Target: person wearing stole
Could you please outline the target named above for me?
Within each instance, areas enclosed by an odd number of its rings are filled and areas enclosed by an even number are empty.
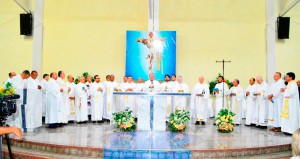
[[[78,83],[75,88],[75,97],[76,115],[76,120],[79,124],[80,123],[88,121],[88,112],[87,103],[88,93],[88,89],[85,84],[85,77],[81,76]]]
[[[67,84],[66,82],[68,88],[70,88],[70,90],[68,94],[69,96],[68,101],[69,99],[69,108],[70,112],[69,117],[69,123],[74,123],[74,122],[76,119],[76,115],[75,100],[75,90],[76,84],[74,83],[74,79],[70,74],[67,78],[68,80]]]
[[[187,84],[185,83],[183,83],[183,79],[182,76],[178,76],[178,84],[175,84],[173,88],[173,92],[180,93],[187,93],[189,92],[189,88]],[[174,101],[175,110],[172,110],[175,111],[176,109],[180,109],[181,110],[186,108],[187,101],[186,97],[174,97]]]
[[[150,73],[149,76],[149,80],[146,81],[144,85],[145,85],[145,90],[143,91],[148,92],[159,92],[161,91],[161,87],[160,83],[156,80],[155,81],[155,77],[154,73]]]
[[[299,129],[299,98],[298,87],[295,81],[295,74],[292,72],[288,72],[286,75],[286,80],[288,83],[287,87],[285,88],[281,88],[281,92],[284,92],[283,106],[282,112],[281,112],[280,116],[282,119],[282,123],[281,130],[284,134],[291,135],[297,130]]]
[[[173,84],[174,83],[170,81],[170,77],[167,73],[165,76],[165,83],[164,81],[161,85],[162,92],[168,92],[168,93],[172,92]],[[172,97],[170,96],[166,96],[168,97],[164,97],[166,98],[165,103],[167,106],[167,112],[166,116],[168,117],[166,119],[167,121],[172,111]]]
[[[60,109],[59,113],[60,117],[61,115],[59,123],[62,124],[60,125],[66,124],[68,123],[70,111],[69,102],[69,96],[70,88],[68,88],[66,82],[64,81],[65,77],[65,75],[64,71],[60,71],[59,70],[58,75],[57,81],[60,86],[60,87],[65,91],[61,92],[63,100],[63,105]]]
[[[114,89],[111,81],[110,80],[110,75],[107,75],[106,77],[106,81],[102,83],[105,88],[106,91],[104,95],[103,106],[104,104],[103,112],[103,116],[104,120],[109,122],[111,120],[112,116],[112,109],[113,97],[113,93]]]
[[[200,125],[200,121],[203,126],[207,122],[208,114],[208,99],[210,94],[209,87],[205,82],[204,84],[204,77],[202,76],[199,77],[199,82],[195,85],[192,93],[191,102],[191,109],[195,111],[194,113],[196,120],[195,126],[196,125]]]
[[[281,74],[280,72],[276,72],[274,75],[274,82],[271,84],[268,95],[269,104],[268,109],[268,125],[274,127],[270,129],[270,131],[279,132],[281,132],[281,124],[282,119],[280,118],[280,114],[282,110],[283,96],[283,92],[281,92],[281,88],[285,88],[286,87],[283,80],[281,78]]]
[[[125,95],[124,98],[124,104],[123,109],[129,108],[132,112],[132,116],[135,118],[137,117],[136,108],[137,110],[136,105],[136,97],[131,95]],[[137,88],[136,89],[136,84],[132,82],[132,77],[130,74],[127,79],[127,82],[124,86],[122,90],[122,92],[136,92]]]
[[[268,107],[268,84],[264,81],[263,80],[261,76],[257,76],[259,77],[256,77],[257,84],[256,89],[257,93],[256,91],[257,98],[256,105],[255,121],[254,122],[258,128],[267,129]]]
[[[250,84],[247,88],[245,93],[246,97],[246,109],[247,111],[245,124],[246,126],[255,125],[257,124],[255,119],[256,117],[256,102],[257,96],[256,91],[257,93],[255,82],[255,78],[250,78],[249,80],[249,84]]]
[[[100,77],[99,75],[95,75],[94,78],[94,82],[91,86],[90,90],[91,96],[91,120],[94,122],[102,122],[103,114],[103,98],[105,93],[105,89],[103,85],[100,82]]]
[[[229,93],[230,92],[229,96],[230,98],[230,103],[231,111],[236,114],[235,115],[233,118],[233,123],[234,121],[235,125],[240,125],[242,116],[242,100],[244,97],[244,93],[243,88],[239,85],[239,81],[240,80],[236,79],[232,81],[234,86],[230,89]]]
[[[226,98],[228,94],[229,90],[228,85],[224,82],[224,78],[223,76],[219,76],[218,79],[218,83],[215,85],[213,93],[216,97],[215,104],[215,118],[217,118],[219,111],[222,109],[223,105],[223,94],[224,96],[224,107],[227,108],[226,102]],[[223,88],[224,86],[224,90]]]

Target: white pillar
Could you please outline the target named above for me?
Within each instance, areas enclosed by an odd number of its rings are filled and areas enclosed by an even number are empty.
[[[275,1],[273,0],[266,0],[266,37],[267,43],[266,41],[267,47],[266,45],[267,57],[267,80],[269,83],[273,81],[273,76],[276,71],[276,42],[277,36],[276,38],[277,33],[276,32],[277,28],[276,24],[277,22],[277,18],[275,10]]]
[[[40,79],[42,76],[41,72],[42,70],[42,55],[43,37],[43,20],[44,4],[44,0],[36,0],[35,3],[35,10],[33,18],[34,23],[33,26],[33,44],[32,63],[32,69],[38,71]]]
[[[159,30],[159,0],[149,0],[149,4],[148,17],[148,30],[150,31],[154,31]]]

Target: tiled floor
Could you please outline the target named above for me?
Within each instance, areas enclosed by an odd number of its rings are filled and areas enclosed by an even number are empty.
[[[271,132],[265,129],[260,129],[253,127],[247,127],[243,125],[235,127],[234,132],[227,134],[220,133],[216,131],[216,127],[211,124],[214,120],[210,119],[209,123],[203,126],[201,125],[195,126],[192,123],[184,133],[172,133],[168,131],[164,132],[151,132],[147,131],[133,132],[118,132],[114,125],[89,123],[85,124],[70,124],[60,128],[55,129],[51,129],[44,127],[38,131],[33,133],[24,133],[23,140],[60,145],[64,145],[90,147],[112,149],[116,148],[136,149],[146,150],[149,149],[157,149],[166,150],[171,149],[175,150],[186,149],[194,150],[213,149],[224,149],[247,148],[272,146],[290,144],[292,139],[291,136],[287,136],[280,133]]]

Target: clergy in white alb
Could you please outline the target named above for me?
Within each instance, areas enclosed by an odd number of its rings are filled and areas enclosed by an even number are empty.
[[[224,80],[223,76],[219,76],[218,79],[218,83],[215,85],[214,90],[213,92],[216,97],[215,104],[215,118],[217,117],[219,112],[223,107],[224,104],[224,108],[227,108],[226,101],[227,96],[229,92],[229,90],[228,86],[224,81]],[[223,96],[224,94],[224,98],[223,100]],[[224,99],[224,103],[223,105],[223,101]],[[224,86],[224,90],[223,88]]]
[[[113,89],[114,91],[112,83],[110,80],[110,75],[107,75],[106,77],[106,81],[102,83],[105,88],[106,91],[104,95],[104,103],[103,114],[103,118],[107,120],[111,120],[112,118],[112,114],[113,98]]]
[[[7,124],[11,126],[15,126],[19,128],[22,128],[22,119],[21,104],[22,106],[24,101],[23,96],[23,89],[27,88],[26,82],[30,75],[30,73],[28,70],[24,70],[21,74],[14,76],[11,81],[13,88],[14,86],[15,94],[21,95],[19,99],[16,99],[16,104],[17,108],[16,113],[15,112],[12,116],[8,117]]]
[[[256,115],[255,119],[255,124],[260,127],[266,128],[268,119],[268,84],[264,81],[263,80],[261,76],[259,76],[256,78],[257,82],[257,93],[256,91],[257,96],[256,107],[256,111],[255,115]]]
[[[174,98],[174,111],[173,109],[174,113],[176,109],[183,110],[181,109],[186,109],[188,105],[187,106],[188,102],[187,97],[183,96],[176,96],[172,97]],[[187,93],[189,92],[189,88],[187,84],[183,82],[183,80],[182,76],[178,76],[178,84],[175,84],[173,87],[173,92],[176,93]]]
[[[285,133],[292,134],[298,129],[299,129],[299,96],[298,87],[295,81],[295,74],[292,72],[288,72],[286,75],[286,80],[288,83],[287,87],[286,88],[282,88],[281,91],[284,92],[283,108],[281,113],[280,116],[282,118],[282,122],[281,131]]]
[[[63,101],[62,92],[64,91],[61,87],[56,80],[57,80],[57,73],[53,72],[50,74],[50,78],[46,85],[47,93],[47,95],[46,100],[47,98],[46,110],[45,123],[49,125],[49,127],[53,128],[57,127],[57,123],[60,121],[61,121],[59,113],[64,105]]]
[[[94,121],[102,121],[103,115],[103,101],[105,92],[105,88],[100,82],[100,77],[99,75],[95,75],[94,77],[94,81],[92,85],[91,86],[90,90],[91,96],[91,120]]]
[[[209,87],[205,82],[204,84],[204,77],[202,76],[199,77],[199,82],[194,86],[191,99],[191,109],[193,113],[192,115],[196,118],[196,123],[194,124],[199,125],[201,121],[202,126],[203,124],[204,126],[206,121],[207,123],[208,113],[208,99],[210,94]]]
[[[91,76],[87,76],[86,79],[85,85],[86,85],[88,92],[87,90],[88,96],[87,102],[88,108],[88,115],[91,115],[91,92],[92,78]]]
[[[64,124],[68,123],[70,111],[69,102],[69,96],[70,88],[68,88],[68,87],[65,81],[64,82],[65,76],[65,75],[64,71],[60,71],[59,70],[58,75],[57,81],[60,86],[63,90],[63,92],[61,92],[63,100],[63,104],[62,108],[61,108],[59,113],[60,117],[60,119],[59,123],[64,123]]]
[[[44,74],[43,77],[42,82],[41,80],[40,84],[42,88],[42,116],[45,117],[46,111],[46,93],[47,95],[46,83],[47,83],[49,79],[49,75],[48,74]]]
[[[75,121],[76,119],[76,114],[75,99],[75,90],[76,84],[74,83],[74,79],[70,74],[67,78],[68,80],[67,84],[66,82],[68,88],[70,88],[70,90],[68,94],[69,106],[70,113],[69,114],[69,121]]]
[[[114,91],[119,92],[121,89],[119,84],[117,84],[119,83],[115,81],[115,77],[112,73],[110,76],[110,80],[112,84]]]
[[[239,85],[239,81],[240,80],[236,79],[232,81],[234,86],[229,90],[230,94],[230,107],[232,112],[236,114],[235,115],[233,118],[233,122],[238,125],[241,123],[242,115],[241,117],[242,109],[242,101],[244,97],[244,93],[243,88]]]
[[[79,82],[76,86],[75,89],[75,97],[76,115],[76,121],[79,122],[84,122],[88,121],[88,108],[87,103],[88,93],[88,89],[85,84],[85,77],[81,76],[83,77],[80,77]]]
[[[125,95],[124,98],[124,104],[123,109],[129,108],[132,112],[132,116],[135,117],[137,116],[136,111],[137,107],[136,109],[136,99],[134,95]],[[128,76],[127,83],[125,84],[123,89],[122,92],[136,92],[137,90],[136,85],[132,80],[132,76]]]
[[[13,77],[17,75],[16,74],[15,72],[11,72],[7,75],[9,75],[9,77],[4,83],[4,88],[8,82],[11,83]]]
[[[171,93],[173,88],[173,82],[170,81],[170,77],[167,73],[165,76],[165,83],[164,81],[161,85],[161,90],[162,92]],[[166,115],[168,119],[170,115],[171,114],[173,109],[172,108],[172,96],[166,96],[165,99],[166,97],[165,101],[167,106],[167,113]]]
[[[250,78],[249,83],[250,84],[245,91],[246,101],[246,111],[247,109],[245,125],[250,126],[252,124],[257,124],[256,115],[257,112],[255,111],[257,110],[256,105],[257,93],[255,81],[255,78]]]
[[[270,129],[271,131],[280,132],[281,130],[281,124],[282,119],[280,118],[280,114],[282,110],[283,96],[283,92],[281,92],[281,88],[285,88],[286,87],[283,80],[281,78],[281,74],[280,72],[276,72],[274,75],[274,81],[271,85],[268,94],[269,103],[268,110],[268,125],[273,127],[274,128]]]
[[[159,92],[161,91],[161,87],[160,83],[156,80],[155,81],[155,76],[152,72],[149,76],[149,80],[147,80],[144,84],[145,88],[144,86],[145,90],[143,91],[148,92]]]
[[[27,102],[25,111],[26,117],[26,124],[27,130],[28,132],[32,132],[36,130],[38,128],[42,126],[42,92],[41,90],[42,88],[38,79],[37,80],[38,74],[38,72],[33,70],[31,73],[31,77],[27,79]]]

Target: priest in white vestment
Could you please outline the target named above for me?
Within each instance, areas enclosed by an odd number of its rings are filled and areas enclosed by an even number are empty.
[[[136,97],[132,95],[125,95],[124,98],[124,104],[123,108],[128,108],[132,111],[132,115],[133,117],[137,117],[136,110],[137,109],[136,106]],[[122,92],[136,92],[137,90],[136,84],[132,82],[132,76],[128,76],[127,83],[125,84],[123,89]]]
[[[91,120],[97,122],[102,122],[103,114],[103,101],[105,92],[105,88],[100,82],[100,77],[99,75],[95,75],[94,78],[94,82],[91,86],[90,90],[91,96]]]
[[[176,93],[189,93],[189,88],[187,84],[182,82],[184,81],[183,80],[182,76],[178,76],[178,84],[175,84],[173,87],[173,92]],[[173,109],[174,113],[176,109],[183,110],[181,109],[186,109],[188,103],[187,102],[187,97],[183,96],[182,97],[180,96],[174,96],[174,111]]]
[[[80,77],[79,82],[76,86],[75,89],[75,97],[76,115],[76,120],[79,124],[80,123],[88,121],[88,108],[87,103],[88,93],[88,89],[85,83],[85,77],[81,76],[83,77]]]
[[[136,91],[139,92],[144,92],[145,90],[145,85],[142,79],[143,78],[138,78],[136,86]]]
[[[165,76],[165,83],[164,81],[161,85],[161,91],[164,92],[171,93],[173,88],[173,82],[170,81],[170,77],[167,73]],[[170,115],[171,114],[173,109],[172,108],[172,96],[166,96],[165,99],[166,97],[165,103],[166,101],[167,109],[167,113],[166,115],[168,119]]]
[[[112,84],[114,91],[118,92],[122,90],[121,89],[118,83],[118,82],[115,81],[115,77],[112,73],[110,76],[110,80]]]
[[[69,106],[70,113],[69,114],[69,122],[74,122],[76,119],[76,114],[75,99],[75,90],[76,84],[74,83],[74,79],[70,74],[67,78],[68,80],[67,84],[66,82],[68,88],[70,88],[70,90],[68,94]]]
[[[30,73],[28,70],[24,70],[22,73],[22,74],[17,75],[12,78],[11,83],[15,90],[15,94],[21,95],[19,99],[16,99],[16,104],[17,108],[16,113],[15,112],[12,116],[8,117],[7,123],[11,126],[15,126],[19,128],[23,128],[22,125],[22,116],[21,105],[22,105],[24,100],[23,97],[23,89],[27,88],[27,84],[26,84],[28,77],[29,79]]]
[[[55,128],[58,126],[58,122],[61,121],[61,117],[59,113],[64,105],[63,101],[62,92],[65,91],[61,87],[56,80],[57,80],[57,73],[53,72],[50,75],[51,78],[49,80],[46,85],[47,93],[46,115],[45,120],[46,124],[50,125],[49,126],[49,128]]]
[[[59,119],[60,119],[59,123],[66,124],[68,123],[70,111],[69,102],[69,96],[70,88],[68,88],[68,87],[65,81],[64,82],[65,76],[65,75],[64,71],[60,71],[59,70],[58,75],[57,81],[60,86],[64,91],[62,92],[63,104],[62,108],[61,108],[59,113],[60,117]]]
[[[268,115],[268,125],[274,127],[269,130],[276,132],[281,132],[281,126],[282,120],[280,117],[281,112],[282,110],[283,96],[283,92],[281,92],[281,89],[286,87],[283,80],[281,78],[281,74],[280,72],[276,72],[274,75],[274,79],[275,81],[271,84],[268,95],[269,103],[269,107],[268,105],[269,110]]]
[[[88,115],[91,115],[91,92],[92,78],[91,76],[87,76],[85,84],[88,90],[87,94],[88,92],[87,106],[88,104]]]
[[[267,128],[268,110],[268,84],[264,81],[263,80],[261,76],[259,76],[256,78],[257,82],[257,86],[256,88],[257,92],[256,111],[255,115],[256,115],[255,119],[255,124],[260,128]]]
[[[298,128],[299,130],[299,96],[298,87],[295,81],[295,74],[292,72],[288,72],[286,75],[286,80],[288,83],[288,84],[286,88],[282,88],[281,91],[284,92],[283,108],[281,113],[280,116],[282,118],[282,122],[281,131],[284,133],[292,135]]]
[[[218,84],[215,85],[214,92],[213,92],[216,97],[215,104],[215,118],[217,118],[219,112],[223,107],[224,105],[224,108],[227,108],[226,102],[226,98],[229,92],[229,90],[228,85],[224,82],[224,78],[223,76],[219,76],[218,79]],[[224,98],[223,100],[223,96],[224,94]],[[224,103],[223,105],[223,101],[224,99]]]
[[[241,123],[242,115],[242,101],[244,97],[244,93],[243,88],[239,85],[239,81],[240,80],[236,79],[233,81],[233,85],[234,85],[230,90],[230,103],[231,111],[236,114],[235,115],[233,118],[233,122],[237,125],[239,125]]]
[[[256,110],[257,110],[256,107],[257,91],[256,89],[255,78],[250,78],[249,83],[250,84],[245,91],[246,101],[246,111],[247,109],[246,115],[246,119],[245,124],[246,126],[250,126],[251,124],[255,125],[257,124],[256,113],[257,113]]]
[[[47,101],[46,96],[47,93],[46,84],[49,80],[49,74],[44,74],[43,77],[42,82],[41,80],[40,84],[42,88],[42,116],[45,117],[46,111],[46,105]]]
[[[105,88],[106,91],[104,95],[104,101],[103,99],[104,104],[102,105],[104,105],[103,112],[103,117],[106,121],[110,121],[112,118],[112,114],[113,98],[113,91],[114,89],[111,81],[110,80],[110,75],[107,75],[106,77],[106,81],[102,83]]]
[[[26,124],[27,130],[28,132],[32,132],[36,130],[38,128],[42,126],[42,92],[41,90],[42,88],[38,79],[37,80],[38,74],[38,72],[34,70],[31,72],[31,76],[27,81],[27,96],[26,113]]]
[[[191,110],[193,110],[193,114],[196,119],[196,121],[195,125],[200,125],[200,121],[203,126],[207,122],[208,114],[208,99],[210,94],[209,87],[205,82],[204,84],[204,77],[202,76],[199,77],[199,82],[194,86],[191,99]]]
[[[9,77],[4,83],[4,88],[8,82],[11,83],[12,78],[17,75],[16,74],[15,72],[11,72],[7,75],[9,75]]]

